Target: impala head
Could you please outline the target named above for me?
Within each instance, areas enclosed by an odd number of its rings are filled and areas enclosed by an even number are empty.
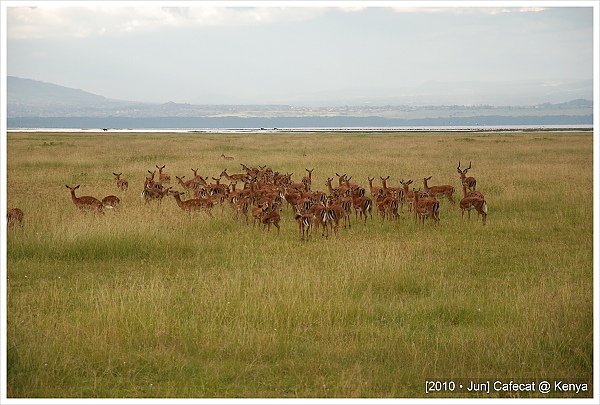
[[[426,177],[422,180],[426,181],[430,180],[432,177],[433,176],[428,176],[430,177]]]
[[[461,175],[461,177],[467,174],[468,170],[470,169],[472,165],[471,164],[471,160],[469,166],[469,167],[463,170],[460,169],[460,162],[459,160],[457,168],[457,172]]]
[[[191,169],[192,173],[193,171],[194,176],[197,176],[197,171],[200,169]]]
[[[225,169],[221,172],[220,177],[227,176],[227,172],[225,171],[228,169]]]
[[[186,177],[184,176],[180,176],[182,177],[176,176],[175,176],[178,180],[183,182],[183,179]]]
[[[76,187],[71,187],[67,185],[64,186],[72,191],[74,191],[80,187],[80,185],[74,186]]]
[[[152,171],[148,170],[148,173],[152,176],[150,177],[148,178],[152,180],[153,180],[155,175],[156,171]]]
[[[156,167],[159,171],[159,173],[162,173],[162,171],[165,167],[165,165],[164,165],[160,167],[157,165],[155,165]]]
[[[113,171],[113,175],[115,175],[117,179],[118,180],[119,180],[121,175],[123,174],[121,173],[114,173]]]

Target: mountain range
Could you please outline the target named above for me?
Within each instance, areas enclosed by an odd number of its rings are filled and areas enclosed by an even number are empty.
[[[303,126],[307,124],[336,125],[360,126],[361,119],[365,125],[399,126],[404,125],[495,125],[493,121],[507,125],[514,121],[516,125],[528,125],[538,122],[542,125],[564,123],[568,125],[592,123],[592,101],[580,98],[558,103],[548,102],[523,106],[460,105],[454,104],[447,105],[389,104],[381,105],[363,104],[328,106],[303,106],[283,104],[252,105],[196,104],[169,102],[163,103],[140,102],[111,99],[85,91],[30,79],[7,76],[7,112],[9,128],[40,126],[87,126],[85,119],[92,125],[112,126],[117,125],[143,127],[159,125],[157,119],[163,119],[164,125],[219,126],[256,125],[262,121],[273,126]],[[434,92],[436,87],[430,83],[428,91]],[[293,119],[298,119],[295,125]]]

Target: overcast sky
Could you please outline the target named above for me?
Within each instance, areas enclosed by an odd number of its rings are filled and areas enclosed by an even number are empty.
[[[108,2],[96,7],[84,7],[86,3],[76,3],[79,7],[7,7],[7,69],[9,75],[44,81],[81,89],[112,98],[141,101],[207,103],[291,103],[300,100],[361,96],[367,97],[397,89],[411,88],[434,82],[468,82],[493,83],[539,81],[550,87],[568,81],[593,79],[593,12],[591,7],[534,7],[509,8],[495,2],[495,7],[463,8],[406,8],[401,1],[394,7],[206,7],[196,4],[191,7],[118,7],[116,2]]]

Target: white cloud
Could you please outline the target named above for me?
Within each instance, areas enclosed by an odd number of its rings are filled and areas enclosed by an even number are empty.
[[[486,7],[468,6],[428,7],[403,7],[391,7],[395,12],[402,13],[437,13],[460,14],[486,14],[493,15],[520,12],[518,13],[529,12],[538,12],[545,11],[547,8],[537,7]]]
[[[199,6],[195,7],[76,7],[11,7],[7,8],[8,38],[13,39],[32,39],[77,37],[81,38],[97,35],[116,35],[168,27],[223,26],[231,26],[269,24],[282,21],[300,21],[314,18],[326,12],[323,8],[244,7],[240,8],[212,7]]]

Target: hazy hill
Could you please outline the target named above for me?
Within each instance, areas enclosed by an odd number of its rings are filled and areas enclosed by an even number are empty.
[[[471,123],[478,125],[510,124],[512,119],[514,125],[535,123],[546,124],[588,124],[592,122],[592,102],[581,98],[559,103],[546,103],[524,106],[461,105],[456,104],[444,105],[387,104],[373,105],[302,106],[280,105],[200,105],[170,102],[166,103],[146,103],[109,99],[103,96],[80,90],[49,83],[9,76],[7,82],[7,106],[9,127],[22,127],[74,125],[87,126],[79,119],[84,118],[102,122],[104,127],[182,125],[188,126],[213,125],[233,126],[244,125],[275,126],[332,125],[336,126],[387,125],[465,125]],[[158,122],[162,118],[164,123]]]
[[[82,90],[70,88],[50,83],[20,78],[8,75],[7,80],[8,100],[13,104],[45,105],[48,104],[83,104],[92,105],[105,104],[109,102],[105,97],[87,92]]]

